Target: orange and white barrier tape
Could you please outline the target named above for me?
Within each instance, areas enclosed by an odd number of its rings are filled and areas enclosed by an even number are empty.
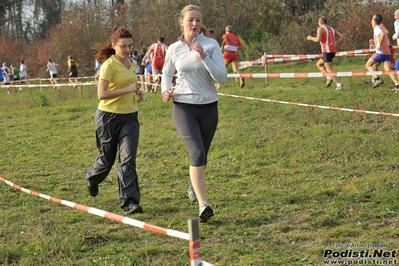
[[[308,78],[325,77],[330,76],[339,77],[362,76],[384,75],[393,74],[399,74],[399,71],[371,71],[367,72],[339,72],[323,73],[319,72],[289,73],[252,73],[230,74],[226,75],[230,78]]]
[[[260,58],[255,60],[249,61],[244,61],[240,62],[239,70],[240,69],[244,69],[254,65],[261,64],[277,62],[283,62],[301,60],[308,60],[313,59],[322,58],[322,54],[312,55],[299,54],[293,55],[289,55],[279,54],[269,55],[265,54]],[[335,56],[366,56],[369,55],[364,53],[371,53],[376,51],[376,49],[357,49],[357,50],[337,52]],[[394,46],[393,48],[398,48],[398,46]],[[267,58],[271,58],[272,59],[267,59]]]
[[[263,65],[265,61],[263,58],[260,58],[260,59],[249,61],[245,61],[239,62],[239,64],[238,69],[244,69],[254,65],[262,64]]]
[[[23,85],[21,83],[33,82],[38,81],[49,81],[52,79],[50,78],[33,78],[31,79],[26,79],[14,80],[10,80],[10,84],[12,84],[19,83],[19,84],[16,85]],[[84,77],[77,77],[76,79],[78,80],[81,79],[93,79],[96,77],[92,76],[88,76]],[[58,77],[53,80],[57,81],[74,79],[76,78],[59,78]]]
[[[54,85],[52,84],[38,84],[20,85],[2,85],[1,87],[6,89],[13,88],[26,88],[45,87],[50,87],[54,88],[63,87],[69,87],[93,85],[99,84],[96,82],[85,82],[83,83],[64,83],[66,84],[58,83]]]
[[[374,111],[359,110],[347,108],[342,108],[325,106],[309,104],[299,103],[284,101],[266,99],[260,98],[243,96],[227,94],[222,93],[218,93],[218,95],[223,96],[235,98],[245,99],[250,100],[261,101],[265,102],[276,103],[292,105],[315,108],[326,109],[338,111],[342,111],[358,113],[372,114],[375,115],[390,116],[399,117],[399,114]]]
[[[295,61],[306,60],[322,58],[323,57],[322,54],[318,54],[320,55],[305,55],[294,57],[290,57],[276,58],[264,60],[266,59],[262,58],[261,57],[262,66],[265,62],[267,63],[284,62],[291,61]],[[364,54],[363,53],[359,54],[353,54],[350,56],[368,56],[368,54]],[[335,56],[347,56],[345,55],[339,55],[339,54]]]
[[[358,50],[346,51],[337,52],[336,55],[337,56],[349,56],[357,54],[367,53],[374,52],[377,50],[375,49],[356,49]],[[274,58],[293,57],[301,57],[306,56],[308,55],[302,54],[295,54],[291,55],[279,54],[265,54],[263,55],[267,58]],[[393,48],[397,48],[397,45],[396,47]],[[320,55],[322,54],[317,54]]]
[[[322,58],[322,54],[317,54],[319,55],[306,55],[290,56],[278,58],[266,59],[264,54],[260,59],[244,62],[240,62],[239,69],[244,69],[250,67],[254,65],[259,65],[259,64],[263,65],[266,63],[285,62],[291,61],[308,60],[313,59]]]
[[[57,81],[61,80],[78,79],[76,80],[83,79],[93,79],[96,77],[94,76],[84,76],[86,77],[82,77],[62,78],[58,77],[54,79]],[[17,81],[13,81],[16,82],[33,81],[49,81],[52,79],[50,78],[34,78],[32,79],[24,79]]]
[[[140,221],[130,218],[115,214],[91,207],[64,200],[54,197],[50,196],[34,191],[30,190],[15,184],[1,177],[0,176],[0,181],[16,189],[29,194],[51,201],[73,208],[111,220],[121,223],[126,224],[157,233],[175,237],[181,239],[186,240],[190,240],[190,235],[186,233],[153,225]],[[196,259],[199,264],[194,264],[197,265],[212,265],[201,260],[199,249],[199,243],[198,240],[195,246],[190,243],[190,248],[194,246],[197,250],[190,250],[190,253],[196,254]]]
[[[93,81],[93,82],[73,83],[58,83],[54,85],[55,84],[35,84],[15,85],[1,85],[0,88],[10,89],[11,88],[27,88],[44,87],[53,88],[68,87],[85,86],[92,85],[96,85],[99,83]],[[151,86],[161,87],[161,84],[152,82],[143,82],[142,84],[146,85]]]

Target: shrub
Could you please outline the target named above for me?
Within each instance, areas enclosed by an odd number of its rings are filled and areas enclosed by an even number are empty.
[[[40,107],[48,106],[49,105],[49,101],[48,100],[44,94],[40,92],[36,92],[36,94],[34,96],[34,102]]]

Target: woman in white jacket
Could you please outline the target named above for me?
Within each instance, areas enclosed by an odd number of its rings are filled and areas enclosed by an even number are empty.
[[[205,167],[207,163],[207,155],[218,124],[218,100],[215,82],[223,84],[227,81],[227,72],[219,45],[213,38],[207,37],[207,33],[202,24],[202,11],[197,5],[188,5],[180,12],[180,23],[184,32],[176,42],[169,46],[166,54],[164,66],[162,72],[162,91],[163,101],[167,102],[173,99],[173,117],[177,131],[183,140],[190,155],[190,178],[194,192],[190,186],[189,195],[191,199],[197,199],[199,204],[199,222],[205,222],[215,214],[207,201],[205,183]],[[174,91],[170,90],[175,71],[177,72],[176,85]]]

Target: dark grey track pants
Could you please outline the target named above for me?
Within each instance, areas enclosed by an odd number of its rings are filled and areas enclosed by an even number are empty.
[[[118,162],[118,168],[117,173],[119,189],[120,205],[122,208],[130,201],[136,204],[140,204],[140,193],[136,168],[136,159],[139,136],[139,130],[138,113],[124,114],[118,114],[97,110],[95,117],[95,127],[96,141],[99,154],[93,165],[89,169],[86,176],[88,181],[93,184],[100,184],[108,175],[111,170],[119,151]]]

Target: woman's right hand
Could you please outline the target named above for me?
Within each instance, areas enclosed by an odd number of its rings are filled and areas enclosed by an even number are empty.
[[[163,102],[169,102],[169,101],[173,96],[173,91],[165,91],[162,96]]]

